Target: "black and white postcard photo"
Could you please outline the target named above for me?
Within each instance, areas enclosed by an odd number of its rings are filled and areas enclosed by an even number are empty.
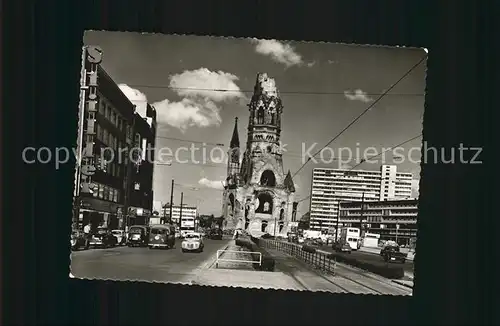
[[[70,278],[125,281],[340,293],[412,296],[418,232],[420,164],[440,159],[438,150],[426,146],[422,139],[422,124],[425,98],[427,49],[418,48],[258,39],[95,31],[87,31],[83,37],[80,94],[78,125],[75,148],[41,149],[23,154],[26,160],[35,160],[43,149],[56,158],[56,167],[76,157],[74,195],[71,233],[68,237],[71,254]]]

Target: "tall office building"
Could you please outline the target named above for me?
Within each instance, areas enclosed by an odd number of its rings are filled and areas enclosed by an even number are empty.
[[[390,165],[383,165],[379,171],[339,169],[319,168],[315,168],[313,172],[310,203],[310,228],[314,230],[325,230],[335,227],[338,214],[339,202],[374,201],[398,200],[411,198],[411,184],[413,177],[411,173],[405,173],[397,172],[396,166]]]

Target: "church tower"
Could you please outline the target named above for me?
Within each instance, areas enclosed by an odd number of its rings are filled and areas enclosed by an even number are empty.
[[[223,208],[224,224],[226,228],[235,228],[236,224],[237,202],[237,191],[240,181],[240,145],[238,129],[238,118],[236,117],[232,136],[228,152],[227,175],[224,185],[223,200]]]
[[[290,229],[289,224],[292,220],[293,204],[295,189],[290,172],[284,174],[282,155],[282,149],[280,145],[281,123],[281,116],[283,112],[282,102],[275,84],[275,80],[264,73],[258,73],[253,95],[249,104],[249,115],[246,147],[241,164],[239,160],[240,149],[236,123],[230,146],[226,180],[223,197],[223,214],[225,222],[225,228],[234,229],[244,229],[256,238],[265,234],[278,235],[285,235]]]
[[[240,164],[240,145],[238,131],[238,117],[235,118],[235,123],[228,153],[227,177],[226,181],[227,181],[229,187],[233,189],[236,188],[239,182]]]

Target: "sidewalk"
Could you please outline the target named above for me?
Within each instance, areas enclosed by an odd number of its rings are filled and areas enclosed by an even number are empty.
[[[266,248],[267,252],[272,255],[276,262],[275,268],[276,271],[288,276],[301,285],[303,290],[314,291],[323,291],[337,293],[343,293],[346,292],[327,279],[334,277],[332,276],[328,276],[322,277],[315,272],[311,270],[311,268],[304,263],[278,250]]]

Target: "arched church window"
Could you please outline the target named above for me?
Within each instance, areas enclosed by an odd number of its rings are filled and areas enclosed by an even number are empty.
[[[235,199],[233,194],[231,193],[229,196],[230,206],[230,210],[233,212],[234,211]]]
[[[262,186],[273,187],[276,185],[276,181],[274,173],[270,170],[265,170],[262,174],[260,180],[261,187]]]
[[[264,122],[264,110],[262,106],[260,107],[259,108],[257,112],[257,120],[258,124],[263,124]]]
[[[273,126],[276,122],[275,114],[273,112],[271,115],[271,123]]]
[[[280,211],[280,215],[279,219],[280,221],[284,220],[284,209],[281,209]]]
[[[261,232],[266,232],[266,229],[268,225],[268,222],[266,221],[262,221],[261,226]]]
[[[262,193],[257,197],[258,205],[258,206],[256,210],[256,213],[267,214],[272,214],[273,208],[273,199],[271,195],[267,193]]]

